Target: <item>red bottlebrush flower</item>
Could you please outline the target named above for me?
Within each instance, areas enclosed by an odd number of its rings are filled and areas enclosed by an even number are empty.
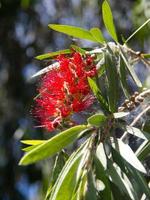
[[[58,56],[57,59],[61,67],[50,70],[42,79],[41,83],[38,89],[40,95],[36,99],[36,104],[35,108],[33,112],[35,117],[40,120],[41,127],[43,127],[50,131],[53,130],[61,125],[61,123],[75,112],[79,112],[86,109],[93,103],[94,99],[93,95],[91,93],[90,88],[88,84],[87,77],[91,77],[95,76],[96,72],[96,66],[94,65],[93,58],[89,56],[83,58],[79,53],[75,52],[69,57],[62,55]]]

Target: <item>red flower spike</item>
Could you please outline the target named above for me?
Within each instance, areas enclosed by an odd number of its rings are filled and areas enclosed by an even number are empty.
[[[38,89],[40,95],[36,99],[36,105],[33,114],[40,122],[41,126],[38,127],[43,127],[50,131],[54,130],[60,126],[62,122],[69,117],[75,112],[79,112],[84,110],[91,106],[95,98],[92,96],[90,88],[88,84],[87,77],[92,77],[96,75],[96,67],[91,56],[88,56],[84,59],[79,53],[75,52],[70,56],[61,55],[57,57],[57,61],[59,62],[60,66],[59,68],[50,70],[41,80],[41,83]]]

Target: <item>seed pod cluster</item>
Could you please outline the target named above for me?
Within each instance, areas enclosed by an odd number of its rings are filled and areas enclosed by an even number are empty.
[[[140,93],[136,91],[130,98],[125,100],[121,106],[121,107],[118,108],[118,112],[127,111],[131,111],[141,104],[145,99],[147,97],[150,95],[150,89],[145,89],[144,91]]]

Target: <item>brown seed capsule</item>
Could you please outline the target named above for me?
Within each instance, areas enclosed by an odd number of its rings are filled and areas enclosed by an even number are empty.
[[[126,104],[130,102],[127,98],[125,101]]]
[[[140,96],[139,96],[135,99],[141,102],[145,101],[144,100],[144,98]]]
[[[135,91],[134,94],[136,96],[140,95],[139,94],[139,92]]]
[[[133,95],[130,97],[130,101],[134,102],[135,100],[135,95]]]

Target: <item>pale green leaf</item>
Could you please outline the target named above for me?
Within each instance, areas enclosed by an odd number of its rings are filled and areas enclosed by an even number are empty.
[[[102,142],[100,142],[100,143],[97,147],[96,151],[96,155],[99,160],[101,163],[104,169],[108,168],[107,167],[107,159],[106,154],[104,148],[104,146]]]
[[[131,194],[129,186],[126,185],[123,179],[123,178],[119,172],[110,160],[108,160],[108,165],[107,174],[109,175],[111,182],[113,182],[117,187],[119,191],[120,189],[120,191],[123,196],[128,195],[128,199],[130,197],[132,197],[132,192]]]
[[[120,55],[119,59],[120,58],[119,68],[118,72],[119,70],[119,75],[122,89],[127,99],[128,98],[130,97],[130,92],[127,79],[128,79],[128,75],[125,62],[124,61],[122,57]]]
[[[148,186],[145,181],[144,178],[144,176],[139,172],[131,165],[124,159],[123,158],[115,149],[112,149],[113,158],[114,160],[121,169],[127,176],[129,179],[131,183],[133,188],[132,193],[134,195],[134,199],[139,199],[138,194],[139,196],[139,191],[140,193],[142,192],[146,194],[150,195],[148,191],[149,191]]]
[[[150,141],[147,142],[147,143],[141,150],[138,154],[138,158],[141,160],[143,160],[150,155]]]
[[[88,200],[97,200],[96,190],[95,186],[94,179],[92,171],[89,171],[88,176],[87,191],[86,192],[85,199]]]
[[[150,54],[141,54],[142,57],[146,58],[150,58]]]
[[[143,165],[136,156],[135,154],[129,146],[130,145],[124,144],[119,138],[117,141],[119,150],[118,150],[121,156],[136,169],[142,172],[142,173],[146,173],[146,171]],[[116,149],[117,151],[117,148]]]
[[[113,111],[111,112],[116,112],[117,110],[117,105],[119,97],[119,86],[118,82],[119,82],[117,70],[117,65],[116,60],[112,54],[106,52],[105,55],[105,65],[107,80],[108,84],[107,86],[107,90],[109,105],[109,110]],[[109,46],[108,47],[109,49]]]
[[[100,106],[102,107],[104,111],[109,112],[108,104],[107,103],[103,97],[101,93],[99,88],[97,86],[93,79],[92,80],[89,76],[88,78],[88,82],[92,91],[93,92],[95,96],[98,100],[100,102]]]
[[[104,23],[107,30],[113,39],[117,42],[118,40],[114,24],[113,17],[110,6],[109,5],[107,1],[108,0],[105,0],[102,5],[102,14]]]
[[[99,155],[96,156],[94,158],[94,164],[95,168],[96,178],[100,180],[104,183],[105,186],[104,190],[100,192],[100,196],[104,198],[103,199],[111,200],[111,192],[108,178],[107,173],[105,170],[105,168],[104,168],[102,163],[100,161],[100,155],[99,157],[99,159],[97,156]]]
[[[116,112],[118,113],[113,113],[113,115],[115,119],[122,118],[130,114],[128,113],[130,112]]]
[[[66,163],[61,172],[52,190],[49,200],[60,200],[64,199],[66,200],[70,200],[73,195],[76,185],[78,181],[79,180],[83,165],[86,163],[82,162],[82,166],[81,167],[81,162],[82,158],[85,158],[85,155],[84,155],[87,149],[87,140],[77,151],[72,154]]]
[[[41,144],[37,145],[34,145],[23,148],[22,147],[22,151],[27,152],[32,150],[38,146]]]
[[[51,24],[47,25],[50,26],[48,27],[54,30],[68,35],[71,36],[82,39],[89,40],[94,42],[98,42],[97,41],[88,30],[78,27],[67,25]]]
[[[49,157],[60,151],[62,149],[71,143],[80,136],[82,131],[83,131],[88,127],[85,125],[79,125],[64,131],[53,137],[48,140],[42,144],[37,146],[37,147],[30,151],[26,154],[23,157],[20,161],[19,164],[21,165],[25,165],[33,163]]]
[[[21,143],[29,145],[38,145],[43,143],[47,141],[45,140],[21,140]]]
[[[144,140],[150,140],[150,134],[139,129],[135,127],[130,126],[126,126],[126,128],[127,132],[138,137],[143,139]]]
[[[65,49],[63,50],[58,50],[60,51],[46,53],[35,57],[35,58],[39,60],[50,59],[61,54],[70,54],[71,52],[71,50],[69,49]]]
[[[75,45],[71,45],[70,47],[77,52],[81,53],[83,56],[85,54],[86,50]]]
[[[107,118],[106,117],[105,115],[101,114],[97,114],[93,115],[87,119],[87,122],[92,125],[97,126],[99,126],[105,122]]]
[[[92,35],[97,41],[98,42],[102,44],[106,43],[105,42],[105,40],[102,33],[100,29],[95,27],[95,28],[90,29],[90,31]]]
[[[128,71],[133,79],[135,83],[138,87],[142,87],[142,83],[141,82],[137,76],[133,68],[134,67],[129,64],[131,63],[129,63],[127,58],[126,57],[125,53],[124,53],[122,48],[120,46],[120,51],[121,49],[120,54],[123,60]]]

